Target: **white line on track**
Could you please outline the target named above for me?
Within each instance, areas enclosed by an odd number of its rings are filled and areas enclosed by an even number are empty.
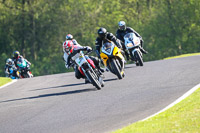
[[[1,89],[14,83],[18,81],[15,79],[10,82],[0,87],[0,89]]]
[[[200,88],[200,84],[197,85],[191,89],[179,98],[169,105],[160,111],[140,121],[144,121],[152,117],[153,117],[158,114],[165,111],[170,108],[174,106],[174,105],[178,103],[190,95],[199,88]]]

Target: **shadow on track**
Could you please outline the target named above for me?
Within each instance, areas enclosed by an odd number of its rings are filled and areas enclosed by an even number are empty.
[[[27,100],[34,99],[42,98],[54,96],[69,95],[74,94],[87,92],[92,91],[96,91],[96,87],[95,89],[93,88],[91,89],[83,89],[70,91],[57,93],[45,94],[36,96],[30,97],[21,98],[8,100],[2,101],[0,101],[0,103],[10,102],[15,101]]]
[[[103,81],[105,82],[110,82],[108,81],[118,80],[118,78],[113,78],[111,79],[107,79]],[[106,86],[106,85],[105,84],[105,86]]]
[[[63,85],[51,87],[43,88],[31,90],[29,91],[34,91],[48,89],[57,88],[64,87],[68,87],[82,85],[86,83],[76,83],[78,84],[73,84]]]
[[[132,65],[130,66],[125,66],[125,69],[136,68],[137,66]]]
[[[82,89],[70,91],[64,92],[55,93],[47,94],[40,95],[36,96],[28,97],[23,98],[13,99],[2,101],[0,101],[0,103],[10,102],[17,101],[26,100],[35,99],[48,97],[55,96],[68,95],[81,93],[93,91],[96,91],[96,88],[91,88],[89,89]],[[35,89],[37,90],[48,89],[55,88],[64,87],[75,86],[84,84],[86,83],[77,83],[79,84],[74,84],[64,85],[52,87],[45,88],[39,89]],[[103,80],[106,82],[112,81],[115,80],[119,80],[116,78],[111,78],[113,79],[109,79]],[[33,89],[32,91],[34,91]]]
[[[36,89],[32,90],[29,91],[35,91],[42,90],[55,88],[68,87],[82,85],[86,84],[84,83],[78,83],[74,84],[63,85],[51,87]],[[103,81],[105,82],[109,82],[110,81],[117,80],[117,78],[113,78],[111,79],[107,79]]]

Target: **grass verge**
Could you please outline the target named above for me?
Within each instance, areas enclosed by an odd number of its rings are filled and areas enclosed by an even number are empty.
[[[118,130],[112,133],[187,133],[199,133],[200,131],[200,88],[195,91],[195,92],[185,99],[171,108],[153,117],[148,119],[145,121],[140,121],[132,124],[127,127]]]
[[[178,58],[191,56],[198,55],[200,55],[200,53],[193,53],[189,54],[185,54],[177,56],[170,57],[164,58],[164,60],[169,59]]]
[[[0,86],[2,86],[7,83],[12,81],[12,79],[4,77],[0,77]]]

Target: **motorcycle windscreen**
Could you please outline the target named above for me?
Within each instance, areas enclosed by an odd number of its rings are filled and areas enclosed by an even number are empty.
[[[138,36],[137,38],[136,35],[133,33],[129,33],[124,36],[125,44],[126,48],[129,49],[133,47],[138,46],[140,41],[139,40]]]
[[[112,42],[107,42],[103,44],[102,48],[102,52],[108,55],[112,55],[113,50],[115,46]]]
[[[22,68],[25,68],[27,66],[27,62],[23,59],[20,60],[22,61],[17,61],[17,65]]]
[[[80,56],[77,56],[77,59],[76,57],[75,61],[78,66],[82,66],[82,63],[83,65],[86,61],[87,63],[87,61],[84,55],[82,54],[77,54]]]

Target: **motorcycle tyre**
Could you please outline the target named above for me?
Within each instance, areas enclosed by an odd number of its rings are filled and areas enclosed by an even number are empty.
[[[139,65],[139,66],[143,66],[143,61],[142,57],[138,51],[135,51],[133,54],[136,60],[138,61]]]
[[[122,79],[123,77],[121,73],[120,69],[117,64],[115,59],[114,59],[112,60],[111,61],[111,65],[113,70],[119,79]]]
[[[95,77],[94,73],[90,72],[92,71],[87,71],[86,74],[87,76],[90,80],[93,85],[99,90],[101,89],[101,85],[98,80],[99,79],[95,79]]]

